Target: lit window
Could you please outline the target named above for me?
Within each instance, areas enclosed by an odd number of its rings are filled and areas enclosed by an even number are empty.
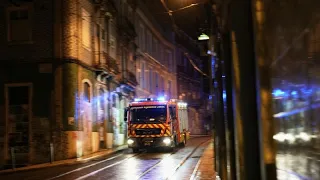
[[[114,37],[110,37],[110,56],[114,58],[115,58],[115,38]]]
[[[87,48],[91,48],[91,31],[90,20],[90,16],[88,12],[84,9],[82,9],[82,42],[83,46],[85,46]]]
[[[21,7],[17,8],[9,8],[8,11],[8,41],[11,42],[26,42],[31,41],[32,33],[31,23],[30,14],[30,10],[26,7]]]
[[[116,25],[114,21],[112,20],[110,20],[109,23],[109,30],[110,34],[108,35],[110,35],[109,42],[109,55],[114,59],[116,59],[116,33],[117,33],[116,30]]]

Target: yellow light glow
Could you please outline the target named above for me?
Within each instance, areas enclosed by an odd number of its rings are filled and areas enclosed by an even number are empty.
[[[198,37],[198,40],[209,40],[209,36],[203,33]]]

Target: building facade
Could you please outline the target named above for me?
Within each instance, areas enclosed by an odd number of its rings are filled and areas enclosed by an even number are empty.
[[[123,1],[101,0],[67,0],[59,1],[53,0],[13,1],[1,1],[0,11],[6,16],[1,16],[0,34],[1,38],[0,42],[1,62],[0,92],[6,96],[0,96],[0,143],[1,147],[0,158],[0,165],[3,169],[9,164],[13,152],[17,165],[33,164],[47,162],[51,160],[58,160],[77,157],[95,152],[102,148],[110,148],[124,143],[126,126],[123,122],[123,108],[135,95],[134,90],[137,83],[134,70],[130,70],[128,64],[132,63],[135,56],[135,46],[134,41],[136,34],[133,24],[128,18],[124,6],[134,7],[133,3]]]
[[[177,86],[178,98],[188,103],[188,112],[189,120],[190,130],[191,134],[206,134],[209,126],[208,119],[208,111],[207,107],[208,103],[208,94],[204,92],[204,78],[206,74],[203,71],[203,61],[200,56],[200,50],[197,44],[187,35],[180,31],[176,31],[178,32],[175,37],[176,50],[177,68]]]
[[[137,31],[138,37],[136,40],[136,44],[138,45],[137,51],[136,66],[136,72],[138,83],[139,84],[136,89],[136,97],[164,97],[168,99],[172,98],[177,99],[176,83],[176,72],[175,51],[175,47],[173,41],[173,36],[172,31],[168,31],[169,33],[163,32],[160,27],[153,18],[151,14],[142,2],[139,1],[136,11],[135,27]]]

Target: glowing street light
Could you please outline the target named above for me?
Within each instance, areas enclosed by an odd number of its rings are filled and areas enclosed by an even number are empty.
[[[209,36],[203,33],[198,37],[198,40],[209,40]]]

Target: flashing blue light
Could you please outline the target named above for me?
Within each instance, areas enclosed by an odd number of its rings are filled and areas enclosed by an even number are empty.
[[[225,101],[226,97],[226,91],[223,91],[223,98]]]
[[[165,97],[161,96],[161,97],[156,98],[158,99],[148,98],[136,98],[135,97],[134,102],[138,102],[153,101],[162,101],[160,102],[166,101]]]
[[[274,90],[272,94],[276,97],[283,96],[285,95],[285,92],[279,89],[275,89],[277,90]]]
[[[158,97],[157,100],[160,101],[165,101],[165,97]]]
[[[150,98],[135,98],[134,101],[137,102],[150,101],[152,101],[152,99]]]
[[[134,101],[137,102],[141,101],[141,99],[139,98],[135,98]]]
[[[308,89],[305,88],[301,89],[301,90],[304,95],[308,95],[312,94],[313,90],[312,89]]]
[[[297,91],[292,91],[291,94],[292,95],[294,96],[297,95]]]

